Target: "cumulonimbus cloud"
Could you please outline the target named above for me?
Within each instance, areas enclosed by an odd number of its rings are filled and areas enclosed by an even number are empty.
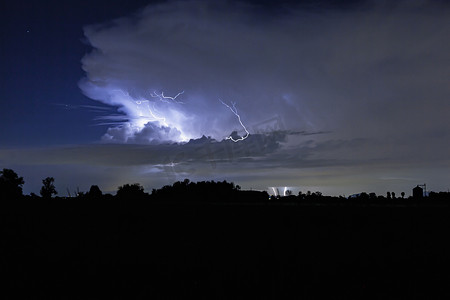
[[[163,3],[150,5],[134,15],[109,22],[85,27],[85,34],[93,50],[81,60],[87,76],[80,82],[80,87],[88,97],[116,107],[126,118],[109,129],[103,140],[117,142],[132,142],[185,141],[205,135],[221,140],[233,131],[242,129],[234,116],[218,99],[228,103],[235,102],[244,122],[250,126],[277,115],[282,117],[287,128],[298,130],[331,130],[345,133],[345,137],[403,135],[414,131],[423,135],[447,124],[444,111],[448,111],[448,91],[442,79],[449,71],[448,63],[449,43],[445,43],[449,12],[449,6],[426,0],[418,3],[401,2],[391,5],[370,1],[339,10],[324,8],[307,9],[293,4],[290,9],[274,13],[254,3],[222,1],[168,1]],[[436,121],[432,124],[423,124],[420,128],[415,120],[422,114],[424,103]],[[176,100],[154,96],[163,94],[171,98],[181,93]]]

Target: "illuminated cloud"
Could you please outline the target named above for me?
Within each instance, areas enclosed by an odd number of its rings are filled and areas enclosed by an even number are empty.
[[[105,140],[133,142],[142,130],[151,132],[150,139],[185,141],[205,135],[221,140],[229,136],[233,130],[242,130],[240,124],[219,99],[227,103],[235,102],[245,124],[249,127],[277,115],[281,116],[287,129],[316,131],[331,130],[346,138],[364,137],[395,138],[408,135],[412,138],[424,138],[438,128],[448,128],[449,96],[446,77],[449,73],[448,54],[450,50],[447,33],[449,11],[448,6],[429,1],[388,3],[367,1],[344,9],[332,9],[318,5],[312,9],[290,4],[289,9],[270,12],[255,4],[225,1],[169,1],[151,5],[133,15],[109,22],[85,27],[85,34],[93,49],[82,61],[86,76],[79,85],[88,97],[116,107],[127,118],[108,130]],[[176,96],[181,92],[176,101],[163,101],[154,95]],[[433,118],[433,122],[419,123],[426,110]],[[127,133],[132,138],[123,138]]]
[[[289,125],[310,130],[312,122],[303,118],[299,101],[298,84],[290,78],[301,66],[301,62],[291,65],[301,44],[291,34],[285,33],[290,24],[269,24],[266,32],[259,27],[266,22],[256,19],[251,5],[224,3],[210,3],[194,1],[153,4],[132,17],[116,20],[108,24],[89,26],[85,28],[85,34],[94,50],[83,58],[83,68],[88,76],[79,85],[88,97],[117,107],[128,119],[121,122],[122,128],[134,128],[127,131],[133,134],[142,129],[148,122],[175,129],[181,133],[177,141],[200,137],[204,135],[220,140],[228,136],[234,130],[242,130],[239,122],[219,100],[229,103],[235,102],[244,123],[255,124],[281,113],[288,121],[295,117],[296,121]],[[163,101],[153,95],[163,93],[168,96],[177,96],[180,91],[184,92],[177,98],[183,103]],[[121,137],[117,140],[129,141]]]
[[[157,143],[178,141],[182,141],[186,140],[182,137],[182,133],[174,127],[170,127],[162,125],[158,125],[151,122],[146,123],[143,127],[133,127],[128,121],[122,125],[109,128],[105,134],[102,138],[103,142],[116,143],[150,144]]]

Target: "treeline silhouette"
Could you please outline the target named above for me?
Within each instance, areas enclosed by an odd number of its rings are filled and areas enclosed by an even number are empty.
[[[325,196],[318,192],[308,192],[282,197],[270,197],[266,192],[244,191],[231,182],[192,182],[185,180],[154,190],[149,195],[140,184],[126,184],[119,187],[115,195],[105,194],[95,185],[73,197],[61,197],[56,191],[52,177],[44,178],[40,195],[22,195],[24,180],[12,170],[2,169],[0,176],[1,199],[0,204],[0,272],[2,276],[1,299],[332,299],[449,299],[450,246],[447,240],[450,224],[450,205],[412,205],[415,199],[380,197],[363,193],[350,198]],[[434,196],[448,200],[447,193],[433,195],[416,202],[424,203]],[[371,205],[380,201],[406,205]]]
[[[363,192],[349,197],[337,196],[325,196],[319,191],[313,192],[309,191],[301,192],[294,196],[290,190],[285,191],[285,196],[271,196],[265,191],[243,191],[240,186],[232,182],[222,181],[211,181],[191,182],[188,178],[163,187],[159,189],[153,189],[151,194],[145,192],[144,187],[138,183],[119,185],[116,195],[104,194],[97,185],[92,185],[87,193],[77,191],[73,197],[57,197],[53,199],[90,200],[110,200],[132,201],[175,202],[194,203],[199,202],[232,203],[275,203],[306,204],[311,203],[334,204],[408,204],[431,203],[450,204],[450,192],[429,192],[427,197],[405,197],[405,193],[401,192],[401,197],[396,197],[395,193],[387,192],[386,196]],[[55,180],[52,176],[43,179],[40,197],[33,193],[29,195],[23,195],[22,188],[24,182],[23,178],[10,169],[3,169],[0,173],[0,194],[3,199],[15,200],[20,199],[29,199],[36,200],[40,198],[47,200],[58,194],[54,184]]]

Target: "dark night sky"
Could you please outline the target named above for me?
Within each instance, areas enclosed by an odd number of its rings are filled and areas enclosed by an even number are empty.
[[[335,195],[362,192],[409,191],[417,184],[427,183],[433,191],[447,190],[450,185],[450,121],[450,84],[450,5],[444,1],[328,1],[11,1],[1,3],[0,50],[1,81],[0,90],[0,167],[13,169],[25,179],[24,191],[38,193],[43,177],[54,176],[61,195],[67,189],[87,190],[91,184],[97,184],[105,191],[115,191],[117,185],[139,181],[149,190],[187,177],[193,180],[230,180],[246,188],[266,189],[271,186],[317,191]],[[233,101],[250,135],[247,139],[237,143],[225,139],[234,129],[243,137],[245,133],[236,116],[220,100],[230,105]],[[174,96],[183,91],[177,100],[158,98],[155,94]]]
[[[131,13],[145,5],[147,1],[92,1],[88,2],[72,1],[6,1],[1,4],[1,82],[1,92],[2,100],[0,104],[3,128],[9,129],[0,131],[0,139],[2,146],[54,145],[92,142],[102,135],[104,128],[93,126],[92,119],[97,115],[88,110],[76,113],[57,104],[64,104],[77,106],[93,104],[91,100],[87,98],[79,91],[78,82],[84,74],[81,68],[80,59],[91,50],[83,34],[83,26],[99,22],[104,22]]]

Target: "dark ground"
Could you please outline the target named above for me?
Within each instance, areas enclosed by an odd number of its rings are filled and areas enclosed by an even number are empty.
[[[183,298],[212,299],[450,299],[449,265],[450,261],[449,250],[450,206],[414,206],[295,205],[290,203],[240,204],[153,204],[142,207],[72,205],[64,204],[60,201],[23,207],[3,208],[0,214],[1,243],[0,270],[3,276],[0,299],[179,299]]]

